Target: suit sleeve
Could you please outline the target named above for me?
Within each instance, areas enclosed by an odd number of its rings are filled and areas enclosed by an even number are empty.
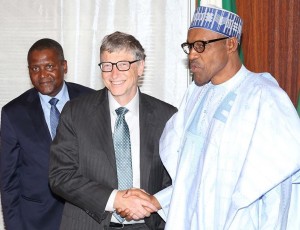
[[[12,124],[4,110],[2,110],[1,125],[1,150],[0,159],[1,193],[1,198],[2,206],[4,221],[7,230],[13,229],[17,229],[17,226],[22,226],[21,222],[20,213],[20,206],[19,208],[20,200],[20,193],[19,170],[19,166],[20,146],[14,129],[13,128]]]
[[[99,223],[107,217],[108,212],[105,212],[105,208],[108,199],[113,189],[103,185],[94,180],[83,173],[84,170],[79,163],[79,154],[80,148],[75,126],[72,116],[71,106],[67,102],[61,114],[56,136],[51,146],[50,151],[49,180],[51,188],[54,192],[69,202],[78,207],[79,207]]]

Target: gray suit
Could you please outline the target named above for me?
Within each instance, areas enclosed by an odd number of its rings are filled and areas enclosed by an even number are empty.
[[[109,224],[112,215],[104,210],[111,192],[118,187],[116,166],[112,136],[107,88],[101,90],[82,98],[71,101],[66,104],[62,112],[56,137],[53,142],[51,147],[50,166],[50,173],[49,177],[52,190],[67,201],[64,209],[61,227],[64,230],[97,230],[102,229]],[[176,108],[166,103],[147,95],[140,93],[140,100],[139,104],[140,108],[140,166],[141,188],[152,194],[153,194],[172,183],[160,159],[158,146],[160,137],[166,122],[176,112]],[[163,229],[164,225],[163,221],[158,214],[154,214],[144,220],[150,229]]]

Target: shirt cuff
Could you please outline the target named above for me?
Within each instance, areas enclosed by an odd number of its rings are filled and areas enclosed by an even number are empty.
[[[118,191],[119,190],[114,189],[111,194],[108,200],[106,205],[105,210],[106,211],[112,212],[115,211],[114,206],[113,208],[115,198]]]
[[[170,203],[173,189],[172,185],[168,187],[155,194],[154,195],[154,196],[158,201],[160,204],[162,208],[162,209],[157,212],[162,218],[165,222],[168,214],[169,208]]]

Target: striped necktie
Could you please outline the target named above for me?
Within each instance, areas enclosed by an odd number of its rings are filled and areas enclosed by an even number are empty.
[[[52,137],[53,140],[56,134],[56,129],[58,124],[60,113],[56,106],[56,104],[57,104],[59,100],[56,98],[51,98],[49,102],[51,106],[50,113],[50,126]]]

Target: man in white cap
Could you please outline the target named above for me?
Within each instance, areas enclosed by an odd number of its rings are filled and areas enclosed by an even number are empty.
[[[160,156],[172,179],[172,185],[151,197],[166,220],[166,230],[180,229],[184,230],[193,229],[245,229],[249,230],[266,229],[300,229],[299,213],[300,171],[300,121],[296,111],[288,96],[278,85],[275,79],[268,73],[253,73],[246,69],[239,59],[238,50],[242,29],[242,21],[239,16],[219,8],[202,6],[197,8],[187,36],[187,42],[182,44],[182,48],[188,55],[190,68],[195,80],[189,87],[178,112],[168,121],[160,141]],[[128,194],[136,194],[138,191],[129,191]]]

